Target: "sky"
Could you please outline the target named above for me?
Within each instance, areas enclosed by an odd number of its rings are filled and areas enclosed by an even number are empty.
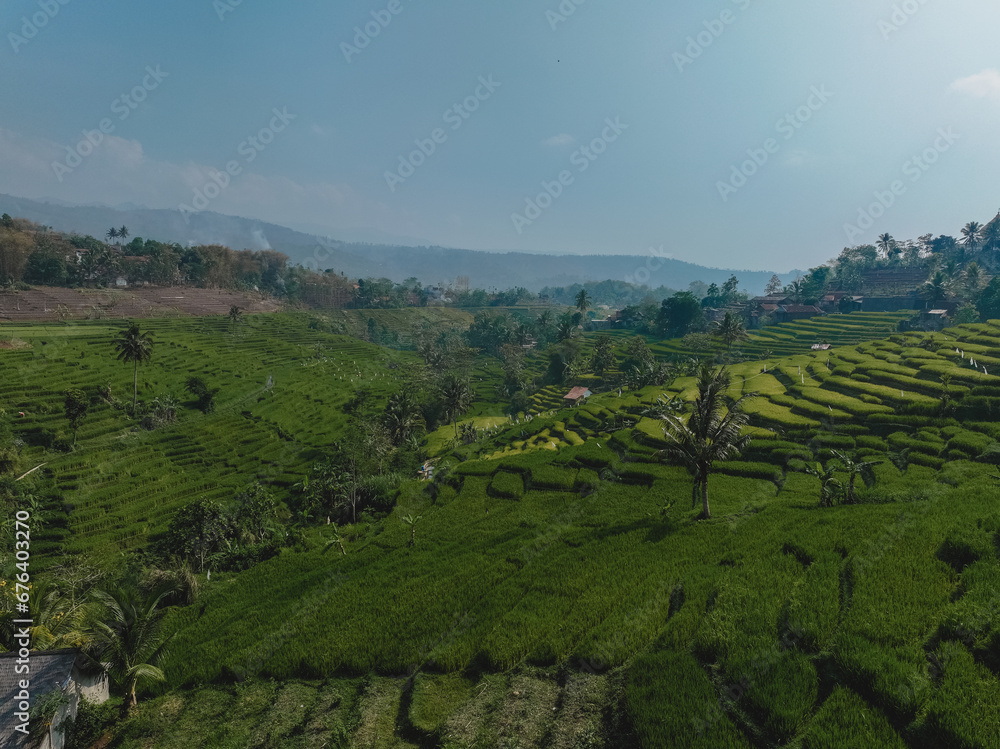
[[[652,250],[708,266],[782,271],[813,267],[886,231],[901,240],[930,232],[956,235],[969,220],[988,221],[1000,206],[993,181],[1000,165],[1000,69],[995,40],[1000,7],[994,0],[840,0],[833,4],[796,0],[716,0],[694,4],[644,0],[348,0],[281,3],[258,0],[173,0],[169,3],[67,0],[7,0],[0,10],[0,192],[35,199],[210,211],[255,218],[333,237],[389,240],[472,249],[587,254],[645,254]]]

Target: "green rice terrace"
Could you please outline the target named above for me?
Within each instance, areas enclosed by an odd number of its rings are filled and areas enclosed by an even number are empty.
[[[493,386],[502,378],[497,360],[481,354],[473,363],[474,406],[454,424],[444,418],[422,446],[435,461],[433,480],[405,479],[384,513],[365,513],[338,528],[319,521],[275,555],[242,571],[197,572],[201,593],[191,604],[170,606],[165,625],[176,633],[162,666],[167,680],[141,694],[138,708],[104,737],[107,747],[430,747],[794,749],[1000,747],[1000,320],[928,333],[894,333],[903,314],[856,313],[770,327],[740,345],[746,360],[730,365],[730,398],[757,393],[748,403],[750,446],[737,459],[717,463],[708,484],[712,518],[699,521],[688,470],[663,458],[665,404],[698,396],[694,372],[640,390],[605,388],[595,375],[537,390],[527,411],[509,417]],[[137,370],[140,399],[173,393],[183,402],[175,424],[142,431],[107,399],[92,406],[73,450],[58,449],[73,437],[61,405],[66,388],[110,389],[116,399],[131,403],[133,369],[115,360],[110,343],[126,324],[105,321],[2,327],[0,403],[8,429],[23,442],[19,473],[44,464],[29,480],[63,504],[33,542],[36,570],[82,555],[100,565],[143,551],[167,530],[174,513],[198,497],[224,502],[256,480],[286,503],[333,443],[350,436],[345,410],[361,386],[381,405],[424,363],[416,353],[384,348],[331,332],[315,315],[250,315],[238,326],[225,317],[143,321],[155,342],[153,358]],[[184,382],[194,375],[219,389],[214,412],[202,413],[185,401]],[[820,503],[832,482],[856,490],[856,502]],[[689,356],[680,341],[649,341],[657,356]],[[371,313],[379,324],[410,330],[400,313]],[[563,397],[576,384],[596,392],[573,408]],[[457,446],[453,439],[464,423],[477,428],[475,441]],[[848,471],[848,462],[869,464],[871,476]],[[619,356],[627,335],[614,333]]]

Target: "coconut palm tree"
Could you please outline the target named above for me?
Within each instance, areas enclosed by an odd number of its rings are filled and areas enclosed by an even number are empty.
[[[667,424],[664,433],[669,446],[660,453],[683,464],[694,479],[693,503],[700,489],[702,504],[702,519],[711,518],[708,495],[708,482],[715,462],[736,458],[749,446],[751,438],[741,433],[749,421],[749,415],[742,410],[747,401],[755,397],[754,393],[745,394],[737,400],[728,402],[725,394],[732,382],[727,368],[722,368],[715,372],[707,365],[701,365],[698,375],[698,395],[686,423],[680,416],[667,414],[662,417]]]
[[[860,476],[867,487],[873,486],[877,479],[874,469],[875,466],[879,465],[884,461],[863,461],[842,451],[831,451],[835,458],[842,464],[843,468],[849,475],[849,480],[846,500],[848,504],[855,504],[857,500],[855,488],[856,479]]]
[[[973,296],[978,292],[983,283],[982,271],[977,263],[974,261],[969,263],[964,272],[964,284],[968,293]]]
[[[949,297],[950,288],[950,284],[945,272],[940,270],[935,272],[928,281],[924,283],[921,289],[922,295],[933,304]]]
[[[120,239],[119,246],[123,247],[126,239],[130,236],[130,233],[128,227],[124,225],[118,229],[118,238]]]
[[[887,259],[891,258],[893,248],[895,247],[895,241],[889,233],[883,233],[878,238],[877,246],[879,249]]]
[[[233,305],[230,309],[228,315],[232,327],[234,331],[243,321],[243,312],[240,307]]]
[[[150,334],[141,332],[138,323],[131,322],[127,329],[120,333],[114,345],[118,352],[117,359],[121,361],[134,363],[134,387],[133,414],[137,405],[137,372],[139,364],[149,361],[152,355],[153,341]]]
[[[973,221],[967,224],[961,231],[963,238],[960,242],[970,251],[975,252],[980,241],[982,233],[983,227],[979,222]]]
[[[158,606],[173,590],[165,589],[146,595],[124,587],[112,586],[94,593],[94,597],[104,610],[96,623],[98,648],[96,660],[105,665],[109,677],[124,691],[123,714],[137,704],[136,691],[147,683],[165,681],[165,676],[159,665],[165,657],[167,645],[173,636],[164,636],[162,622],[166,612]]]
[[[118,230],[115,228],[110,228],[106,233],[106,237],[109,241],[109,242],[113,244],[115,239],[119,236]]]
[[[723,340],[727,347],[727,352],[731,350],[733,344],[748,337],[744,324],[741,318],[731,312],[727,312],[722,320],[716,323],[714,334]]]
[[[472,393],[469,381],[455,374],[448,374],[439,387],[439,396],[442,402],[447,420],[454,423],[455,431],[455,440],[458,441],[458,417],[468,409],[472,402]]]
[[[383,418],[384,424],[394,445],[399,446],[409,438],[423,423],[419,405],[411,391],[403,390],[390,396]]]
[[[579,293],[575,297],[576,307],[582,315],[586,313],[591,304],[591,299],[586,289],[581,289]]]

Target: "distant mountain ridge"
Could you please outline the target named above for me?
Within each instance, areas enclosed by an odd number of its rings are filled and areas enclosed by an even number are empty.
[[[36,221],[60,231],[87,234],[102,238],[109,227],[127,225],[132,236],[185,244],[221,244],[236,249],[274,249],[286,253],[293,262],[342,273],[352,278],[386,277],[398,282],[414,276],[427,285],[469,276],[471,287],[503,289],[520,286],[536,292],[547,286],[565,286],[588,281],[619,280],[684,290],[694,281],[723,284],[733,273],[740,279],[741,287],[756,294],[763,291],[773,272],[708,268],[668,257],[625,255],[549,255],[520,252],[490,252],[434,247],[415,247],[347,242],[319,237],[267,222],[209,212],[187,216],[176,210],[139,208],[125,210],[104,206],[70,206],[0,194],[0,212]],[[785,284],[795,279],[797,271],[779,274]]]

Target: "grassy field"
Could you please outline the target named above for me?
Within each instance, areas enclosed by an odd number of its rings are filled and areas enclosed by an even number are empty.
[[[732,395],[754,392],[751,448],[740,460],[721,465],[709,484],[714,519],[696,522],[688,474],[657,459],[663,430],[645,411],[662,395],[692,396],[693,379],[678,379],[670,388],[598,394],[578,408],[564,409],[559,388],[540,391],[530,416],[504,423],[485,402],[467,417],[491,433],[451,454],[445,430],[431,438],[441,460],[435,483],[406,482],[391,517],[345,529],[346,557],[326,550],[323,528],[308,537],[306,550],[289,550],[243,573],[214,574],[198,603],[169,613],[177,633],[166,668],[169,681],[112,739],[112,747],[734,747],[1000,747],[1000,504],[996,501],[1000,422],[1000,321],[927,334],[870,336],[874,322],[842,315],[844,346],[815,353],[791,332],[785,357],[734,365]],[[339,432],[339,408],[359,379],[386,393],[411,357],[314,330],[303,316],[258,317],[237,333],[222,319],[150,322],[161,348],[139,376],[144,395],[173,390],[192,372],[223,388],[216,415],[187,411],[176,427],[135,435],[110,406],[87,420],[76,453],[31,452],[73,506],[59,549],[108,555],[142,545],[172,511],[195,496],[230,493],[256,474],[286,487]],[[132,371],[107,356],[113,326],[103,324],[11,330],[20,347],[0,353],[17,376],[6,379],[4,407],[18,429],[66,430],[59,397],[65,387],[110,383],[121,399],[130,392]],[[836,449],[879,462],[875,486],[859,486],[860,504],[819,508],[819,480],[801,471],[809,461],[828,460]],[[496,367],[484,366],[476,374],[480,392],[488,393]],[[413,547],[403,515],[420,516]]]

